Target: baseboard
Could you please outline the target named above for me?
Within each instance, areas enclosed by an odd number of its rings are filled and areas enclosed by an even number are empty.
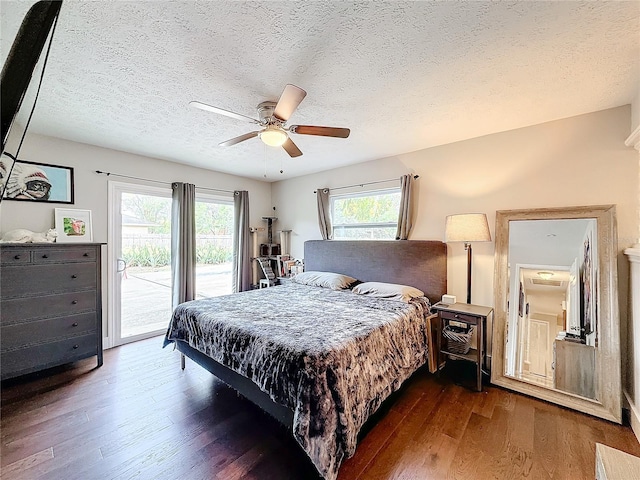
[[[640,444],[640,413],[636,405],[632,402],[630,397],[626,390],[623,390],[624,395],[626,402],[629,406],[629,421],[631,428],[635,435]]]

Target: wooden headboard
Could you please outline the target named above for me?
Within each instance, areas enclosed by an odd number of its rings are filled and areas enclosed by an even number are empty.
[[[447,294],[447,281],[446,244],[439,241],[408,240],[404,241],[337,241],[311,240],[304,243],[305,271],[321,271],[338,273],[351,276],[363,282],[372,281],[409,285],[422,290],[432,303],[440,301],[443,294]]]

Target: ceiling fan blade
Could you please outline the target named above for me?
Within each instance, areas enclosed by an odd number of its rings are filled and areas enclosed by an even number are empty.
[[[292,140],[289,137],[282,146],[286,151],[289,155],[291,157],[297,157],[302,155],[302,153]]]
[[[245,134],[220,143],[219,146],[225,147],[234,145],[246,140],[250,139],[259,135],[260,131],[255,131],[253,132],[247,133]]]
[[[341,138],[345,138],[349,137],[350,133],[350,129],[346,128],[330,127],[319,126],[303,125],[292,125],[288,130],[293,133],[309,135],[324,136]]]
[[[253,123],[260,124],[260,121],[250,117],[240,114],[223,109],[218,107],[212,106],[196,101],[192,101],[188,104],[193,107],[212,112],[233,118],[240,120],[247,121]]]
[[[307,94],[303,89],[291,84],[287,84],[284,89],[278,101],[274,110],[273,116],[282,121],[287,121]]]

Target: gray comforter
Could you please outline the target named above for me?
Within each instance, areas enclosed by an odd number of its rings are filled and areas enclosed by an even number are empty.
[[[293,434],[324,478],[334,480],[343,460],[354,454],[360,429],[386,398],[394,391],[419,367],[427,362],[427,336],[425,322],[429,307],[427,298],[414,299],[410,304],[353,294],[350,290],[339,291],[290,283],[286,285],[180,304],[174,312],[164,344],[180,339],[201,352],[252,380],[277,403],[287,406],[294,411]]]

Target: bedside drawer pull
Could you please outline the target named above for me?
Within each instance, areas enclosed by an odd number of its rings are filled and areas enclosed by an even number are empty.
[[[72,327],[77,327],[78,325],[77,321],[76,323],[75,321],[72,325]]]
[[[83,255],[84,257],[88,257],[89,255],[89,253],[84,253]]]
[[[75,344],[77,345],[73,345],[73,349],[78,349],[79,347],[79,345]]]
[[[14,259],[18,260],[22,257],[20,255],[16,255],[15,254]]]
[[[455,318],[459,318],[459,314],[455,314]]]
[[[76,279],[77,277],[77,275],[76,274],[72,274],[71,277],[72,279]]]
[[[77,300],[73,300],[71,303],[74,305],[75,305],[79,302]]]
[[[42,257],[42,258],[47,259],[48,257],[48,255],[47,254],[43,254]]]

